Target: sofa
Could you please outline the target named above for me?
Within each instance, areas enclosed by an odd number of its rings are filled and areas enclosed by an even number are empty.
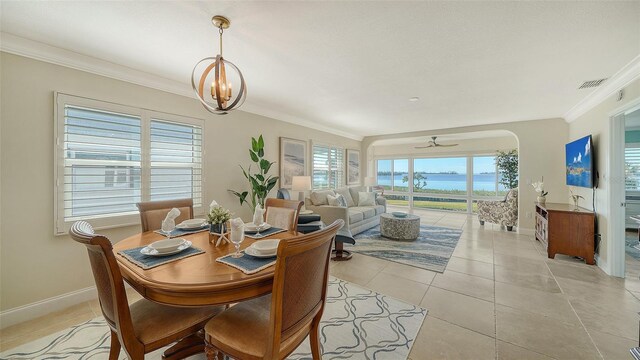
[[[504,200],[498,201],[477,201],[478,209],[478,218],[482,226],[484,222],[488,222],[506,226],[507,231],[512,231],[514,226],[516,226],[518,221],[518,189],[510,189],[508,192]]]
[[[345,187],[333,190],[322,190],[312,191],[308,198],[305,199],[305,208],[321,216],[323,222],[328,224],[338,219],[343,220],[353,236],[378,225],[380,221],[380,214],[386,213],[386,199],[373,192],[368,192],[364,186],[356,186],[354,187]],[[360,206],[359,193],[366,193],[372,193],[375,200],[374,204]],[[329,205],[327,195],[337,196],[338,194],[342,195],[346,203],[346,207],[344,206]]]

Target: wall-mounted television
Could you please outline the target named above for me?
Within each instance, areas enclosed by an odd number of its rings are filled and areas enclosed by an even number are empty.
[[[566,152],[566,184],[572,186],[591,188],[594,186],[594,170],[593,151],[592,136],[589,135],[567,144],[565,148]]]

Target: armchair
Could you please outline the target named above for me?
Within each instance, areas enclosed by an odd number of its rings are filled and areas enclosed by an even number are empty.
[[[513,231],[513,226],[517,226],[518,216],[518,189],[511,189],[507,194],[505,199],[500,201],[478,201],[478,218],[482,226],[485,221],[501,225],[506,227],[508,231]]]

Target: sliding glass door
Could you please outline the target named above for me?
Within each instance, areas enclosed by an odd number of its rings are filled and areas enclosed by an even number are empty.
[[[415,157],[380,159],[376,159],[376,167],[377,183],[385,189],[385,196],[390,207],[402,210],[424,209],[441,210],[469,213],[477,212],[477,200],[485,199],[489,200],[501,198],[506,194],[506,188],[499,183],[500,177],[493,155],[470,155],[453,157]]]

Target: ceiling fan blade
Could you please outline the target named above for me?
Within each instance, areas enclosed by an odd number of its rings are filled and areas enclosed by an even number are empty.
[[[413,148],[418,149],[431,148],[435,146],[431,145],[427,145],[429,146],[416,146]]]
[[[457,146],[460,144],[437,144],[438,147],[452,147]]]

